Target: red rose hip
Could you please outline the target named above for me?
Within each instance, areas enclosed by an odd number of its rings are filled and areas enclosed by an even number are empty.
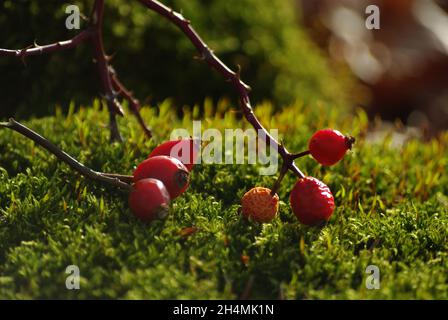
[[[166,188],[160,180],[148,178],[137,181],[132,187],[131,191],[128,198],[129,205],[131,210],[136,217],[145,222],[150,222],[156,219],[163,219],[168,213],[168,205],[170,201],[169,193]]]
[[[312,177],[305,177],[297,181],[290,194],[290,201],[292,209],[294,213],[300,222],[306,225],[315,225],[323,221],[328,221],[332,214],[335,208],[334,199],[329,187],[319,180]]]
[[[154,149],[150,154],[148,158],[161,155],[173,157],[181,161],[189,171],[191,171],[197,158],[198,153],[200,145],[199,139],[184,139],[167,141],[161,144]]]
[[[311,155],[321,164],[325,166],[330,166],[335,164],[343,158],[346,153],[352,146],[355,140],[353,137],[344,136],[341,132],[331,129],[325,129],[316,132],[310,139],[308,147]]]
[[[140,163],[133,174],[134,182],[147,178],[159,179],[165,186],[169,193],[171,200],[177,197],[187,189],[189,182],[189,173],[186,168],[178,159],[166,156],[156,156],[147,159]]]

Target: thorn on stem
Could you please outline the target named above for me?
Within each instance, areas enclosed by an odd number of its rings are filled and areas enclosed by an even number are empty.
[[[84,14],[85,13],[80,13],[80,16],[83,21],[87,21],[87,22],[91,19]]]
[[[213,60],[213,50],[208,47],[209,46],[204,45],[204,46],[200,53],[200,56],[195,56],[193,57],[197,60],[204,61],[209,61]]]
[[[113,66],[112,65],[108,65],[109,73],[112,75],[110,76],[115,76],[116,74],[116,72]]]
[[[235,74],[238,80],[242,79],[241,78],[240,75],[241,77],[241,65],[239,64],[237,64],[237,70]]]
[[[117,53],[112,53],[114,54],[108,55],[106,53],[105,58],[108,63],[109,62],[113,60],[116,54]]]
[[[203,61],[204,59],[204,57],[203,56],[195,55],[193,57],[194,60],[198,60]]]

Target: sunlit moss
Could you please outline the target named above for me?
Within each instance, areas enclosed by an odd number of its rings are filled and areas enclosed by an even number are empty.
[[[356,133],[358,138],[353,151],[334,167],[322,168],[309,157],[298,160],[297,164],[307,174],[315,176],[329,185],[335,196],[336,210],[328,225],[321,229],[301,226],[290,210],[288,196],[296,178],[288,174],[279,191],[280,201],[279,217],[264,226],[247,223],[238,212],[239,200],[243,193],[255,185],[271,186],[276,177],[258,175],[257,167],[252,165],[198,165],[193,169],[189,191],[174,201],[168,219],[143,226],[128,210],[126,194],[83,178],[30,141],[6,129],[0,129],[0,298],[237,298],[252,276],[254,280],[250,298],[277,298],[281,292],[287,298],[363,298],[396,298],[447,299],[448,233],[448,177],[445,171],[448,164],[448,134],[428,142],[412,140],[399,149],[383,142],[371,143],[362,138],[368,133],[364,113],[353,116],[321,112],[318,104],[298,103],[272,115],[268,102],[259,108],[264,123],[269,121],[272,128],[279,127],[287,147],[292,151],[304,150],[317,122],[334,125],[344,133]],[[185,126],[186,122],[173,116],[172,103],[168,99],[158,107],[143,108],[143,115],[154,130],[155,138],[148,142],[132,117],[118,120],[125,139],[125,144],[110,144],[108,140],[107,113],[99,110],[99,104],[68,115],[58,112],[57,116],[31,120],[25,123],[95,170],[130,174],[137,163],[144,159],[155,145],[168,138],[172,129]],[[244,122],[235,116],[215,117],[214,111],[226,109],[208,102],[209,116],[203,128],[241,128]],[[65,288],[65,268],[71,264],[79,265],[81,273],[81,291],[70,291]],[[381,269],[381,290],[367,290],[365,268],[372,263]],[[181,235],[181,229],[196,226],[198,231],[186,238]],[[241,262],[241,255],[246,255],[246,265]],[[191,118],[195,113],[184,107]]]

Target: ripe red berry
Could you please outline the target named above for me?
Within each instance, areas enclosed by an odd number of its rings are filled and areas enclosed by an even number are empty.
[[[162,143],[153,150],[148,157],[149,158],[162,155],[173,157],[181,161],[190,172],[193,167],[198,155],[200,145],[198,139],[193,139],[189,139],[173,140]]]
[[[301,223],[308,225],[315,225],[323,221],[328,221],[333,212],[335,207],[333,195],[327,185],[315,178],[311,177],[304,177],[306,178],[299,179],[292,190],[290,196],[290,201],[293,212]]]
[[[340,132],[336,130],[328,129],[324,129],[316,132],[310,139],[308,148],[312,156],[321,164],[325,166],[330,166],[335,164],[343,158],[348,149],[351,149],[352,145],[354,142],[354,138],[345,136]]]
[[[187,189],[189,182],[189,173],[185,166],[177,159],[166,156],[154,156],[156,157],[149,158],[140,163],[134,172],[133,176],[134,178],[134,182],[147,178],[153,178],[162,181],[169,193],[171,199],[174,199]]]
[[[271,221],[277,215],[279,203],[279,198],[277,194],[271,196],[271,190],[267,188],[261,187],[255,187],[250,190],[244,194],[241,200],[242,206],[242,212],[245,218],[262,223]]]
[[[131,191],[128,198],[129,205],[131,210],[136,217],[145,222],[150,222],[157,218],[162,219],[168,214],[168,205],[170,201],[169,193],[163,183],[156,179],[147,178],[137,181],[132,187]]]

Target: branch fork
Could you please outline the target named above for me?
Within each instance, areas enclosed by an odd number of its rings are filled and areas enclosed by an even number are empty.
[[[38,45],[36,42],[32,45],[23,49],[16,50],[0,49],[0,56],[8,56],[20,58],[25,65],[25,57],[49,54],[58,51],[74,48],[86,42],[90,42],[94,50],[93,54],[99,73],[102,86],[102,95],[105,99],[110,115],[110,121],[109,123],[111,135],[111,141],[123,141],[116,121],[116,115],[124,116],[124,112],[119,101],[116,98],[120,96],[129,102],[131,111],[137,119],[144,132],[149,139],[152,135],[151,130],[147,127],[139,112],[140,104],[118,79],[114,70],[114,81],[110,69],[110,58],[105,53],[102,37],[103,20],[104,12],[104,0],[95,0],[92,13],[89,20],[91,23],[87,28],[71,39],[57,42],[46,45]]]
[[[101,79],[103,94],[107,104],[110,116],[111,140],[121,140],[121,138],[116,120],[116,115],[123,115],[123,111],[116,97],[120,96],[128,101],[131,109],[147,136],[151,138],[151,132],[146,126],[139,112],[140,106],[138,100],[133,97],[132,92],[125,88],[118,78],[105,53],[102,38],[102,30],[104,10],[104,0],[95,0],[91,20],[91,26],[70,40],[58,42],[54,44],[19,50],[12,50],[0,49],[0,56],[27,57],[75,47],[84,42],[90,41],[94,49],[94,54]],[[177,26],[181,30],[194,46],[200,55],[198,59],[207,63],[209,67],[221,74],[225,80],[230,82],[238,95],[241,108],[246,119],[257,131],[261,130],[267,138],[267,145],[273,146],[277,150],[283,161],[280,175],[272,190],[275,193],[286,172],[290,171],[300,178],[306,177],[294,162],[297,158],[307,155],[308,151],[295,154],[291,153],[280,143],[270,135],[254,114],[249,97],[250,87],[241,80],[241,69],[238,65],[237,72],[233,71],[222,62],[207,45],[191,25],[190,21],[184,18],[182,14],[175,11],[156,0],[137,0],[144,6],[162,16]],[[117,185],[125,183],[118,178],[113,178],[108,174],[80,170],[80,167],[67,157],[67,155],[63,155],[62,160],[77,167],[79,172],[84,172],[89,177],[106,182],[107,179],[113,179]],[[1,124],[23,134],[23,127],[12,119],[9,125]],[[48,142],[40,144],[50,151],[54,148],[48,148]],[[35,141],[36,134],[28,134],[27,136]]]

